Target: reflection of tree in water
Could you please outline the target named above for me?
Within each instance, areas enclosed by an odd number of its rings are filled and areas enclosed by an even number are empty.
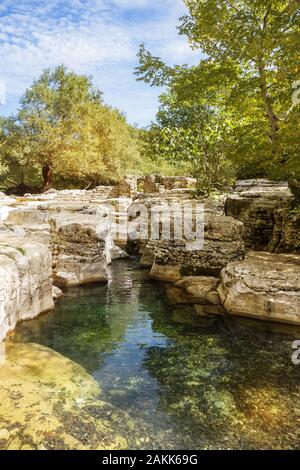
[[[123,266],[117,264],[113,272],[114,279],[109,285],[87,286],[83,288],[78,288],[67,290],[65,297],[55,310],[32,321],[25,322],[19,325],[14,336],[13,340],[23,342],[35,342],[49,347],[82,365],[91,373],[98,369],[102,365],[103,353],[110,353],[122,340],[128,326],[134,319],[132,313],[137,309],[138,290],[133,286],[130,269],[128,272]]]
[[[153,315],[153,329],[171,340],[165,349],[151,348],[147,351],[145,366],[158,381],[161,407],[168,409],[177,417],[187,437],[187,442],[193,442],[192,446],[220,448],[296,448],[299,444],[298,426],[295,411],[300,401],[300,371],[291,362],[291,337],[260,331],[250,325],[243,327],[226,325],[219,319],[190,320],[189,325],[177,324],[175,328],[170,316],[169,321],[161,315]]]
[[[91,373],[101,368],[104,354],[108,354],[118,347],[122,341],[126,332],[136,320],[136,312],[146,304],[150,311],[156,308],[161,312],[161,289],[150,289],[147,280],[147,273],[138,269],[137,264],[133,262],[120,261],[114,263],[109,284],[79,287],[66,291],[65,296],[53,312],[43,315],[33,320],[19,324],[13,337],[13,341],[22,342],[32,342],[44,345],[60,353],[83,366]]]

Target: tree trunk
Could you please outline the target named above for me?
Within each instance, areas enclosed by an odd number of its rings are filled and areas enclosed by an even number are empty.
[[[279,119],[276,114],[274,110],[271,98],[268,91],[267,80],[265,68],[261,59],[258,63],[258,68],[260,80],[260,84],[261,94],[263,99],[270,128],[270,141],[272,145],[274,154],[277,149],[278,138],[279,124]]]
[[[43,181],[42,192],[44,192],[50,189],[52,184],[53,178],[53,172],[52,168],[48,165],[44,165],[42,169]]]

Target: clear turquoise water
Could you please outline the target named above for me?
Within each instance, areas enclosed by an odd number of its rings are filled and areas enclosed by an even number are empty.
[[[154,449],[233,449],[300,448],[300,366],[293,365],[291,360],[293,335],[287,332],[275,331],[271,326],[237,321],[233,323],[218,318],[202,319],[195,316],[188,307],[172,310],[165,304],[163,287],[149,281],[146,271],[141,271],[135,261],[121,261],[113,263],[110,286],[91,286],[68,291],[54,312],[18,326],[13,341],[38,343],[47,346],[82,365],[100,384],[102,391],[101,399],[126,412],[134,424],[128,440],[133,448]],[[295,334],[300,339],[300,331]]]

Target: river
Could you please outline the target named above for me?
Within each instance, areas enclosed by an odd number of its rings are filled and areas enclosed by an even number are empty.
[[[218,318],[198,318],[189,307],[172,309],[166,305],[163,286],[149,280],[147,272],[140,269],[135,260],[113,262],[109,285],[96,285],[68,290],[55,311],[19,325],[11,341],[18,343],[37,343],[48,347],[81,365],[100,385],[102,392],[101,399],[126,412],[139,427],[134,427],[136,435],[129,438],[135,448],[152,449],[294,449],[300,447],[300,366],[294,366],[291,360],[293,335],[275,330],[271,326],[245,321],[229,321]]]

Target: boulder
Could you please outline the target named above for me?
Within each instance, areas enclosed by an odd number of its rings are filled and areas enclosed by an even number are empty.
[[[150,275],[151,278],[158,281],[167,282],[173,283],[179,280],[180,280],[181,276],[180,270],[180,266],[176,265],[175,266],[169,265],[164,265],[154,264],[151,270]]]
[[[57,303],[62,296],[64,295],[63,291],[59,288],[55,286],[53,286],[52,291],[53,299],[54,303]]]
[[[300,256],[283,254],[273,254],[265,252],[252,252],[247,255],[245,260],[240,262],[230,263],[222,272],[221,279],[221,283],[218,290],[222,303],[227,312],[232,315],[251,317],[263,320],[295,324],[300,325]]]
[[[219,213],[212,211],[206,211],[204,214],[204,243],[202,249],[193,248],[193,240],[162,240],[149,242],[147,250],[153,252],[155,257],[155,262],[151,271],[151,277],[162,280],[167,280],[163,274],[165,270],[169,278],[170,265],[178,274],[177,278],[172,277],[171,283],[184,276],[218,276],[223,268],[230,262],[243,259],[245,254],[244,244],[242,239],[243,223],[232,218],[224,216]]]
[[[62,215],[54,217],[50,220],[53,248],[53,272],[54,284],[59,287],[66,287],[99,282],[107,282],[108,278],[107,266],[111,263],[111,253],[112,241],[110,235],[110,221],[106,218],[78,214]]]
[[[178,305],[189,304],[193,305],[196,313],[201,316],[212,315],[223,315],[225,312],[221,305],[221,301],[217,289],[220,279],[215,277],[191,276],[179,280],[175,284],[166,286],[166,291],[168,303],[173,306]]]
[[[219,283],[219,278],[212,277],[198,276],[190,276],[182,279],[175,284],[175,287],[182,289],[184,289],[190,299],[190,303],[194,303],[205,304],[209,303],[216,304],[220,304],[220,300],[217,292],[217,288]]]

